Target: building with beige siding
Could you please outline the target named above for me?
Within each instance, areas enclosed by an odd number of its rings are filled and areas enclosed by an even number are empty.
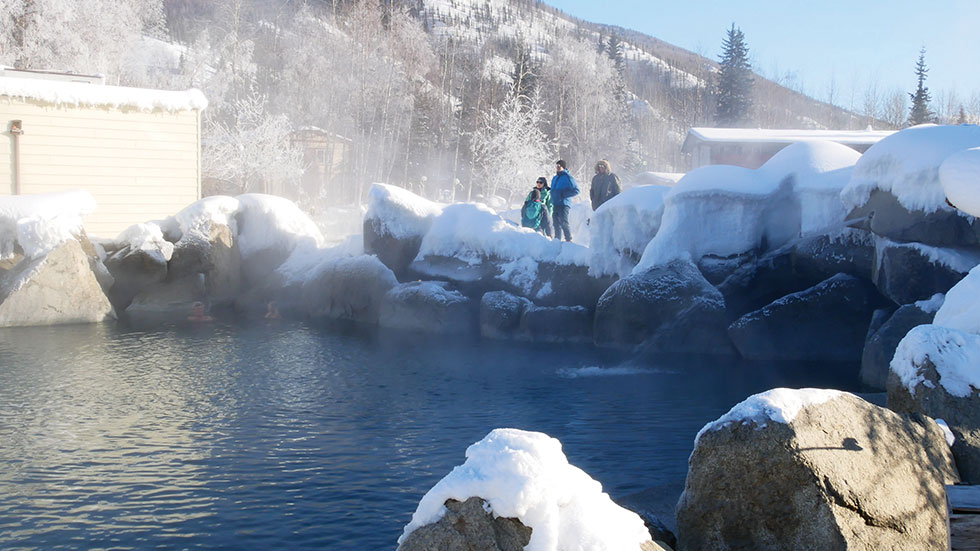
[[[111,238],[130,225],[170,216],[200,198],[200,119],[207,102],[199,91],[166,91],[107,86],[97,77],[18,71],[3,69],[0,76],[0,195],[49,193],[77,189],[86,190],[96,199],[96,211],[85,219],[85,229],[90,235]]]

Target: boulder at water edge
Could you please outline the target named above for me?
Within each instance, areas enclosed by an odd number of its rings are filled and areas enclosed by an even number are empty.
[[[708,283],[695,265],[687,261],[674,261],[666,265],[654,267],[644,272],[631,275],[614,283],[600,298],[596,311],[594,335],[596,344],[630,349],[643,343],[648,351],[684,352],[714,354],[731,354],[733,350],[725,331],[725,302],[720,292]]]
[[[844,273],[868,280],[872,280],[872,270],[875,259],[875,239],[869,231],[853,228],[841,228],[831,232],[804,237],[797,241],[792,249],[792,262],[794,270],[803,280],[820,281],[839,273]]]
[[[904,244],[885,242],[879,245],[878,258],[873,280],[881,293],[897,304],[907,304],[920,300],[926,300],[938,293],[945,293],[968,273],[970,269],[980,263],[980,251],[931,247],[915,243]]]
[[[242,291],[242,268],[241,255],[232,230],[228,225],[212,222],[206,237],[198,233],[188,233],[175,243],[173,254],[168,264],[168,279],[177,280],[190,276],[204,274],[207,296],[220,300],[237,296]]]
[[[934,325],[922,325],[911,330],[897,347],[888,380],[888,407],[896,411],[920,413],[946,422],[955,438],[951,448],[963,481],[980,485],[980,336]]]
[[[567,342],[592,343],[593,315],[590,310],[582,306],[556,306],[552,307],[538,306],[529,300],[503,291],[492,291],[484,294],[480,302],[479,323],[481,336],[488,338],[543,342]]]
[[[373,184],[369,192],[369,205],[363,221],[363,248],[365,253],[374,254],[402,280],[405,276],[407,268],[419,252],[423,237],[431,226],[433,220],[441,211],[441,206],[398,187],[384,184]]]
[[[103,262],[114,280],[114,284],[111,289],[109,295],[114,306],[121,311],[125,309],[136,295],[151,285],[163,281],[167,275],[167,264],[172,254],[172,246],[160,248],[142,248],[129,245],[110,253]]]
[[[528,299],[514,295],[505,291],[492,291],[484,294],[481,299],[479,317],[480,333],[483,338],[504,339],[515,338],[520,326],[524,312],[533,307],[533,303]]]
[[[69,240],[39,258],[23,258],[0,277],[0,327],[98,322],[114,317],[114,311],[91,267],[90,260],[77,240]]]
[[[873,405],[850,394],[835,391],[775,389],[747,399],[700,432],[690,459],[686,486],[677,507],[678,551],[748,550],[775,551],[811,549],[860,551],[947,550],[948,545],[945,483],[955,479],[955,471],[941,428],[931,420],[917,421]]]
[[[439,334],[469,334],[474,332],[477,324],[478,306],[473,300],[450,288],[447,283],[430,281],[400,284],[387,292],[381,302],[379,316],[379,325],[388,328],[408,330]]]
[[[281,308],[297,312],[315,319],[341,320],[373,325],[378,323],[380,308],[386,294],[398,284],[393,272],[373,256],[356,256],[334,259],[320,264],[315,271],[305,274],[303,280],[287,283],[284,288],[277,290],[267,298],[274,296],[279,299]]]
[[[880,303],[873,285],[846,274],[838,274],[809,289],[780,298],[761,309],[743,316],[729,326],[728,332],[740,354],[746,359],[763,360],[843,361],[856,361],[860,359],[871,315]]]
[[[854,209],[846,218],[851,221],[865,220],[865,224],[874,234],[891,240],[905,242],[917,242],[934,246],[966,246],[980,244],[980,223],[974,218],[951,208],[944,206],[931,212],[920,210],[911,210],[902,205],[892,193],[879,189],[874,189],[865,204]]]
[[[399,551],[447,551],[456,550],[479,551],[522,551],[529,541],[532,530],[515,518],[495,517],[484,500],[478,497],[472,497],[462,502],[450,499],[445,502],[446,513],[439,521],[423,526],[408,535],[398,547]]]
[[[880,324],[872,322],[862,354],[860,374],[861,381],[868,386],[881,390],[885,389],[890,369],[889,365],[900,342],[910,330],[917,326],[932,323],[935,311],[927,311],[919,302],[902,306],[892,313],[888,310],[876,311],[875,315],[883,314],[888,317]]]

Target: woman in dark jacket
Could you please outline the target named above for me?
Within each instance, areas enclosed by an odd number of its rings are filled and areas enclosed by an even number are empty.
[[[595,167],[596,175],[592,178],[590,192],[591,203],[593,211],[597,210],[601,205],[621,192],[621,185],[619,177],[611,171],[611,164],[606,160],[600,160]]]

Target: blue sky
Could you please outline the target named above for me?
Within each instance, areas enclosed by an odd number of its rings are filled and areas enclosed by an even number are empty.
[[[880,93],[888,93],[894,90],[913,91],[916,84],[914,70],[921,46],[926,48],[927,82],[934,99],[944,92],[955,92],[964,103],[974,94],[980,94],[980,0],[890,0],[812,0],[806,3],[795,0],[544,0],[549,4],[581,19],[631,28],[717,60],[725,33],[733,22],[744,32],[754,68],[766,77],[790,75],[789,86],[826,101],[833,81],[838,104],[847,107],[852,93],[858,106],[870,82],[877,81]]]

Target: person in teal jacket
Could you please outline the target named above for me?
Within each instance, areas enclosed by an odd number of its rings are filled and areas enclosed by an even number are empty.
[[[521,211],[522,226],[536,230],[540,229],[542,214],[546,209],[541,199],[541,194],[539,190],[533,189],[523,204]]]
[[[553,206],[550,189],[546,177],[538,177],[535,183],[535,188],[531,191],[538,190],[541,195],[541,200],[544,207],[541,214],[541,222],[538,229],[548,237],[552,237],[552,218]]]
[[[557,160],[556,165],[556,173],[551,182],[551,193],[554,204],[554,213],[555,239],[561,239],[564,232],[565,241],[571,241],[572,237],[569,225],[568,216],[571,205],[571,198],[579,194],[579,189],[575,180],[567,170],[565,160]]]

